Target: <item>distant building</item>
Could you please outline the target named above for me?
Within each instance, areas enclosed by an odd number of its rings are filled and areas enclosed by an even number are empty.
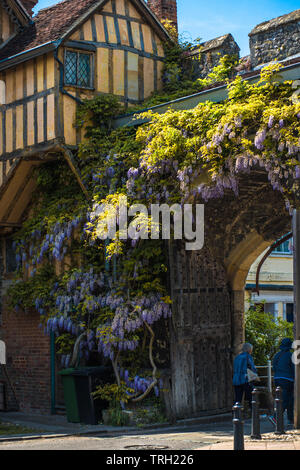
[[[259,280],[259,294],[252,292],[256,285],[256,274],[259,263],[266,252],[259,257],[251,267],[247,278],[246,289],[246,309],[249,309],[249,304],[260,304],[264,302],[264,311],[273,314],[275,319],[280,318],[293,323],[294,300],[293,289],[293,262],[292,243],[290,239],[277,247],[263,265],[261,269]]]

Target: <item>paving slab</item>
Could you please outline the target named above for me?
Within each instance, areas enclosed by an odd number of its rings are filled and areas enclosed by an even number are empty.
[[[246,438],[244,443],[245,451],[259,450],[266,451],[275,450],[277,451],[300,450],[300,430],[291,430],[280,436],[277,436],[274,432],[263,434],[261,440],[254,440]],[[199,448],[199,450],[206,450],[219,451],[234,450],[233,438],[232,438],[226,442],[220,442],[212,444],[211,445]]]

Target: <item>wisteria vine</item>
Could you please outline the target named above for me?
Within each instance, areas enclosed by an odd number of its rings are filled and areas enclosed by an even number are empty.
[[[16,239],[18,270],[28,272],[29,280],[17,282],[11,290],[12,305],[19,308],[29,304],[41,314],[41,326],[46,334],[55,334],[64,368],[73,363],[72,350],[78,342],[79,361],[87,361],[95,350],[104,360],[111,361],[118,381],[124,380],[129,389],[135,390],[132,398],[142,397],[152,388],[158,396],[160,387],[152,352],[156,324],[170,318],[172,313],[172,303],[168,296],[166,278],[167,272],[166,251],[161,241],[120,241],[117,234],[108,247],[98,236],[101,217],[97,210],[100,203],[106,202],[115,205],[116,213],[119,195],[126,195],[129,203],[182,203],[192,198],[206,202],[215,198],[222,198],[228,190],[239,196],[239,175],[251,172],[255,168],[264,168],[273,189],[282,193],[289,211],[299,202],[300,164],[300,103],[293,101],[294,90],[291,82],[280,83],[275,79],[280,67],[272,65],[263,70],[259,83],[251,84],[238,77],[228,84],[229,99],[222,103],[203,103],[188,111],[167,111],[163,116],[149,112],[141,116],[150,122],[136,129],[103,130],[103,103],[108,104],[111,97],[96,97],[99,107],[88,104],[86,122],[90,122],[92,108],[95,128],[87,130],[87,140],[80,145],[78,163],[90,194],[90,201],[84,201],[66,166],[59,166],[61,185],[52,186],[58,175],[51,165],[46,170],[37,197],[40,203]],[[149,339],[149,360],[154,371],[152,377],[141,377],[122,367],[122,359],[135,353],[138,358],[145,333]],[[42,271],[46,264],[63,266],[62,272],[53,271],[46,283]],[[81,109],[81,123],[85,124],[85,113]],[[69,185],[64,184],[67,174],[69,179]],[[108,259],[108,250],[115,255]],[[39,280],[43,279],[43,289]]]

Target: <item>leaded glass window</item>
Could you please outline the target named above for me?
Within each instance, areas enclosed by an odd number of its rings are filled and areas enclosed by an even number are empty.
[[[92,54],[71,51],[67,50],[65,56],[65,84],[87,88],[92,88],[92,66],[91,68],[92,60]]]
[[[6,239],[5,248],[6,254],[5,252],[6,262],[6,267],[5,269],[6,273],[12,273],[16,271],[17,267],[16,254],[14,241],[11,239]]]
[[[77,83],[77,53],[75,52],[68,51],[66,52],[65,67],[65,83],[71,85],[76,85]]]
[[[81,54],[80,52],[79,56],[78,65],[78,75],[77,73],[78,85],[81,86],[86,87],[90,86],[91,71],[90,62],[90,54]]]

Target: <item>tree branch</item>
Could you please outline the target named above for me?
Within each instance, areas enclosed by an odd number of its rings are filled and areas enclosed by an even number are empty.
[[[152,376],[153,374],[153,381],[149,386],[145,392],[141,395],[135,398],[130,399],[134,403],[136,403],[142,401],[143,399],[147,397],[154,387],[157,385],[158,381],[156,376],[157,370],[157,368],[153,358],[153,345],[155,337],[155,335],[152,329],[148,323],[144,322],[145,325],[151,335],[151,337],[149,345],[149,359],[153,369]]]
[[[77,339],[74,346],[72,358],[70,363],[70,367],[76,367],[76,365],[78,358],[79,351],[79,347],[81,340],[88,334],[85,332],[83,332]]]
[[[117,366],[120,353],[119,350],[116,356],[115,360],[112,360],[112,364],[113,368],[116,378],[118,387],[122,386],[121,385],[120,374],[119,376],[118,368]]]

